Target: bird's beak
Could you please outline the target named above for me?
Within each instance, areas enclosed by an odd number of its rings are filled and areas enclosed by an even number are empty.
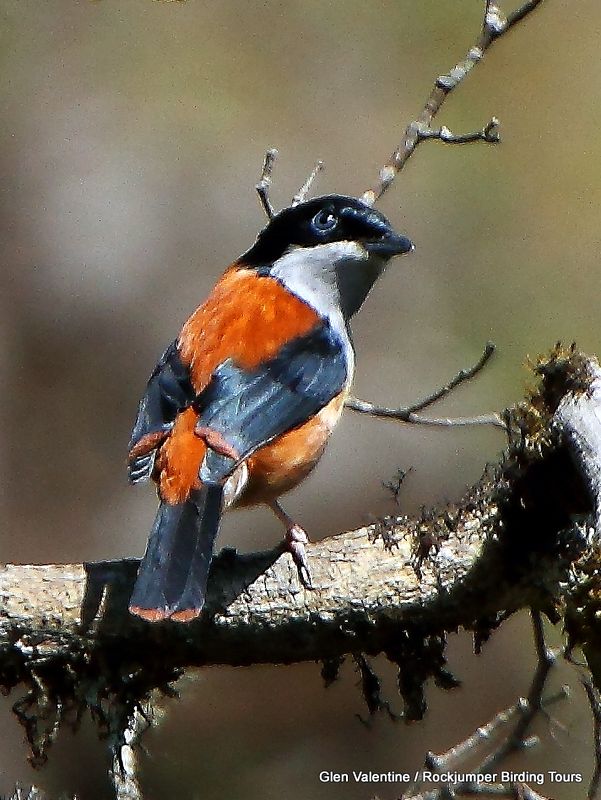
[[[397,255],[408,253],[414,249],[413,241],[402,235],[391,232],[375,240],[364,242],[364,246],[367,252],[371,255],[375,255],[386,258],[390,258]]]

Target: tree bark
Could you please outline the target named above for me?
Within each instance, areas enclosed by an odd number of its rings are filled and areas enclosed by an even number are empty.
[[[370,527],[344,533],[308,547],[315,589],[306,591],[300,584],[290,556],[278,550],[242,556],[228,549],[214,559],[205,611],[194,624],[148,624],[128,614],[127,605],[138,562],[133,560],[79,565],[5,565],[0,568],[0,682],[6,690],[23,681],[29,691],[15,708],[27,728],[35,756],[41,759],[61,720],[88,706],[107,732],[116,731],[155,687],[164,688],[187,666],[213,664],[288,663],[305,660],[323,661],[330,676],[345,654],[385,654],[400,667],[399,683],[409,718],[421,717],[425,708],[422,685],[432,675],[441,685],[454,685],[444,660],[445,634],[460,627],[475,631],[477,647],[504,618],[520,608],[542,609],[554,621],[564,618],[572,644],[583,644],[597,682],[600,674],[599,643],[598,541],[601,474],[601,371],[596,360],[558,347],[534,368],[541,381],[537,391],[504,415],[511,435],[502,463],[490,469],[460,503],[413,518],[390,517]]]

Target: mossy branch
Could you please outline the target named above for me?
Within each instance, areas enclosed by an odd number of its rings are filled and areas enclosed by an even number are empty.
[[[6,690],[24,682],[28,691],[14,708],[25,725],[36,759],[42,759],[62,720],[77,720],[83,707],[89,708],[106,736],[115,736],[155,688],[169,691],[170,684],[187,666],[213,664],[289,663],[306,660],[322,661],[328,675],[346,654],[386,654],[398,667],[406,718],[421,718],[425,709],[423,685],[430,676],[441,686],[457,685],[444,666],[446,634],[461,627],[474,631],[478,646],[502,620],[520,608],[536,608],[555,621],[564,619],[572,646],[583,645],[599,686],[601,632],[597,614],[600,606],[598,528],[601,425],[599,411],[601,372],[597,360],[559,347],[533,367],[540,385],[522,402],[505,414],[511,438],[501,463],[487,473],[458,505],[410,517],[390,517],[369,528],[346,532],[309,547],[315,587],[311,592],[300,586],[291,558],[279,550],[242,556],[226,549],[214,560],[205,612],[195,624],[148,624],[131,616],[126,609],[138,562],[128,561],[81,565],[5,565],[0,568],[0,682]]]

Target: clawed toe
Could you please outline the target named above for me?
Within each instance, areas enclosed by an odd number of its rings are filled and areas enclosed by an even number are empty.
[[[304,587],[308,589],[313,589],[312,577],[310,570],[305,546],[309,541],[306,532],[298,524],[294,524],[287,530],[285,540],[286,546],[297,568],[299,579]]]

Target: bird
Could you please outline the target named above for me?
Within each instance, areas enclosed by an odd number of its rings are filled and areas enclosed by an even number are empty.
[[[354,376],[355,358],[349,323],[392,258],[413,250],[412,240],[396,232],[385,216],[358,198],[334,194],[299,202],[274,214],[258,235],[253,245],[227,268],[208,297],[185,322],[177,339],[167,347],[150,377],[139,406],[128,449],[128,476],[133,485],[150,478],[156,483],[159,505],[129,603],[129,612],[151,623],[166,620],[188,623],[200,615],[204,604],[211,560],[223,513],[228,509],[264,504],[271,508],[286,528],[285,543],[295,562],[301,582],[310,589],[311,576],[305,549],[308,534],[283,510],[279,498],[303,481],[316,465],[341,414]]]

